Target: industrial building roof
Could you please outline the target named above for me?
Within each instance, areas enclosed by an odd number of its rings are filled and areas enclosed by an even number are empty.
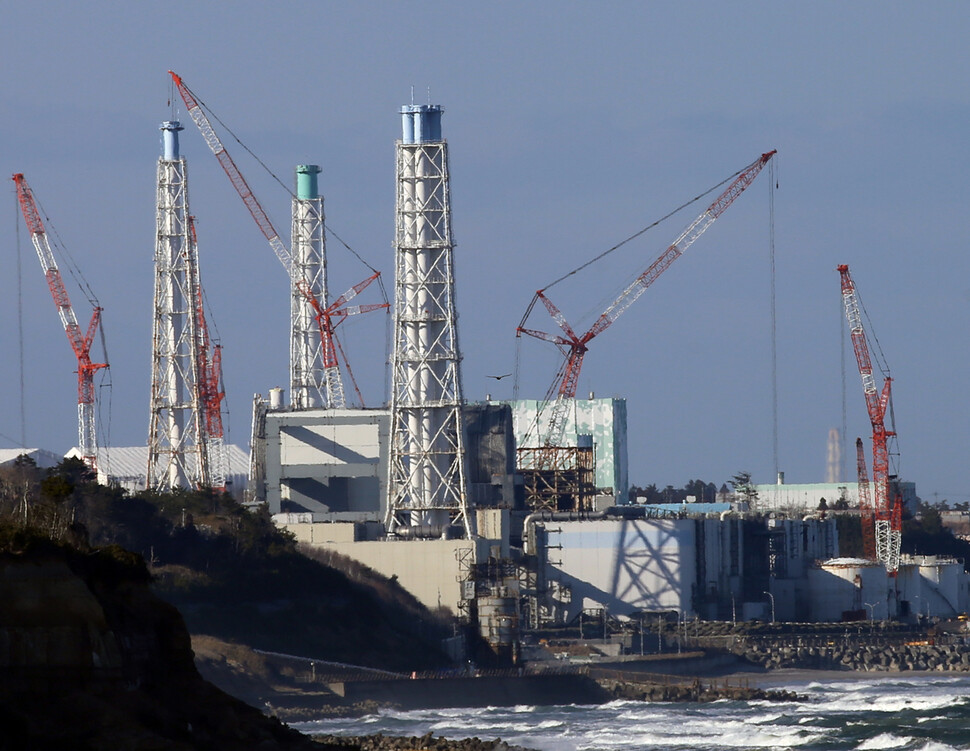
[[[10,449],[0,449],[0,466],[12,463],[21,455],[25,455],[32,459],[39,468],[49,468],[55,466],[61,462],[64,457],[48,450],[37,448],[12,448]]]
[[[147,446],[98,448],[99,481],[106,484],[116,484],[133,491],[145,489],[147,482],[148,450]],[[246,487],[249,471],[249,453],[238,446],[230,444],[226,446],[229,462],[229,470],[226,483],[232,482],[232,492],[240,492]],[[68,456],[80,456],[79,450],[75,448],[69,452]]]

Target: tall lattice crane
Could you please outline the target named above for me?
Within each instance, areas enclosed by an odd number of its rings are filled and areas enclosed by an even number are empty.
[[[839,265],[838,270],[840,274],[843,303],[856,359],[862,381],[866,405],[872,428],[873,467],[872,472],[873,499],[871,511],[863,510],[864,535],[870,533],[864,529],[868,524],[872,525],[875,547],[875,558],[884,564],[892,575],[898,570],[901,539],[901,518],[902,504],[898,498],[894,504],[890,498],[889,458],[888,440],[896,435],[895,430],[887,429],[885,422],[891,401],[892,378],[886,374],[881,391],[877,388],[866,333],[863,325],[857,293],[847,265]],[[859,462],[860,471],[864,471],[864,457]],[[860,488],[864,480],[860,474]]]
[[[95,406],[94,375],[100,370],[108,367],[108,363],[93,362],[90,355],[91,345],[100,325],[102,309],[95,298],[89,299],[94,310],[86,332],[82,332],[51,248],[51,244],[31,189],[22,173],[13,175],[20,207],[68,340],[77,359],[78,375],[78,432],[79,448],[85,463],[93,470],[97,470],[97,440]]]
[[[334,337],[334,330],[347,316],[389,307],[388,303],[373,304],[347,307],[346,303],[379,277],[379,272],[352,287],[334,303],[326,305],[326,290],[318,290],[303,274],[293,255],[283,242],[271,221],[219,137],[197,98],[176,73],[168,71],[186,106],[188,113],[197,126],[210,149],[216,157],[240,197],[287,273],[292,285],[312,309],[321,340],[321,353],[328,406],[341,408],[346,406],[337,353],[340,348]],[[304,367],[301,372],[310,373],[313,369]],[[297,323],[291,322],[291,329],[297,328]],[[344,357],[344,363],[350,373],[349,366]]]
[[[874,523],[875,519],[870,482],[868,476],[868,472],[864,444],[861,438],[856,439],[857,466],[860,516],[861,521],[864,557],[868,560],[877,560]]]
[[[569,402],[575,397],[581,368],[590,341],[612,325],[666,269],[692,245],[710,226],[750,185],[777,151],[773,150],[763,154],[740,172],[725,190],[677,238],[663,253],[618,296],[585,333],[578,336],[560,311],[545,294],[545,289],[537,291],[517,329],[517,336],[524,334],[555,344],[564,355],[564,360],[545,399],[547,403],[555,399],[545,436],[541,440],[542,446],[552,449],[562,444]],[[565,335],[556,335],[524,327],[536,301],[541,301]]]
[[[198,372],[194,384],[198,394],[197,400],[203,412],[203,419],[200,427],[198,441],[204,445],[208,460],[209,484],[215,490],[225,490],[229,468],[224,436],[222,406],[226,396],[223,385],[221,361],[222,357],[222,346],[211,339],[205,312],[204,293],[198,267],[197,236],[194,216],[188,215],[190,250],[188,256],[192,262],[188,272],[194,277],[189,287],[195,292],[195,346]]]

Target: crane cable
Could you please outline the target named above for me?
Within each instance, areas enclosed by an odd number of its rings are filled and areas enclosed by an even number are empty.
[[[52,249],[56,249],[63,260],[67,261],[68,272],[93,309],[101,307],[97,297],[61,238],[55,226],[37,196],[31,191],[33,199],[43,217],[45,231],[49,237],[53,236]]]
[[[769,164],[769,246],[770,268],[770,321],[771,357],[773,440],[773,456],[775,476],[779,476],[779,442],[777,353],[776,279],[775,248],[775,225],[774,198],[775,190],[778,186],[774,159]]]
[[[539,292],[544,292],[563,281],[573,276],[659,225],[688,207],[701,200],[708,195],[734,179],[748,168],[744,167],[726,178],[638,231],[550,283],[534,294],[518,325],[519,330],[524,327],[539,299]],[[517,330],[514,366],[513,387],[513,399],[518,399],[520,381],[521,359],[521,336]]]
[[[592,265],[665,221],[703,198],[737,177],[748,168],[744,167],[702,193],[687,201],[665,215],[587,261],[574,269],[563,275],[544,287],[539,291],[544,292],[549,289]],[[536,292],[527,308],[525,313],[518,326],[523,327],[539,298]]]
[[[23,299],[22,250],[20,228],[20,209],[18,197],[14,191],[15,230],[16,236],[17,264],[18,336],[19,356],[20,402],[20,427],[21,431],[20,446],[26,447],[25,379],[24,334],[23,329]]]
[[[295,193],[240,139],[234,132],[195,92],[189,90],[201,109],[218,122],[223,129],[232,137],[234,141],[252,157],[276,183],[280,185],[292,198],[296,198]],[[322,222],[324,229],[359,261],[363,265],[374,274],[378,274],[377,279],[382,301],[390,309],[390,300],[383,279],[383,275],[369,263],[325,222]],[[385,337],[385,384],[388,381],[391,345],[390,331],[388,327]],[[390,315],[385,318],[390,321]],[[351,380],[354,380],[351,372]]]
[[[856,296],[867,323],[866,328],[870,338],[875,345],[876,362],[884,379],[891,379],[891,372],[883,350],[876,334],[867,310],[864,305],[857,289]],[[899,461],[900,457],[899,442],[895,427],[895,417],[891,390],[890,389],[889,402],[886,408],[886,413],[889,417],[890,437],[893,448],[888,449],[895,470],[895,474],[899,475]]]
[[[234,139],[236,143],[246,151],[292,198],[297,198],[292,189],[285,184],[274,171],[267,166],[218,116],[210,107],[201,100],[195,92],[190,90],[200,107],[219,123],[222,128]],[[324,227],[331,235],[373,273],[378,271],[366,261],[329,226],[324,222]],[[387,302],[386,294],[381,284],[382,291],[385,295],[384,301]]]

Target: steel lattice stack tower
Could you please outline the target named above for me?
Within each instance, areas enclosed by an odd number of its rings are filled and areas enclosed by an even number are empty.
[[[441,107],[428,105],[402,107],[403,137],[396,149],[395,297],[391,405],[392,432],[386,525],[389,535],[404,527],[413,527],[435,536],[443,534],[448,526],[459,526],[466,537],[474,536],[468,505],[461,410],[463,405],[454,285],[447,143],[441,138]]]
[[[343,406],[343,395],[339,372],[333,377],[325,370],[319,329],[314,308],[309,298],[319,300],[325,307],[327,298],[327,287],[325,257],[323,199],[318,193],[317,180],[320,169],[317,165],[299,165],[296,169],[297,190],[292,205],[291,331],[290,344],[290,405],[298,409]]]
[[[157,226],[153,315],[153,340],[148,469],[148,487],[154,489],[210,485],[209,463],[205,442],[204,414],[199,395],[200,367],[197,344],[201,337],[196,302],[201,295],[197,285],[198,261],[189,220],[186,159],[179,155],[178,131],[182,130],[178,121],[168,121],[161,124],[163,136],[163,155],[158,159],[156,216]]]

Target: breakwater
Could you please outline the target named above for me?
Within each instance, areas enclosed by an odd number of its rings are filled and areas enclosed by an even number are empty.
[[[758,643],[741,642],[730,650],[752,663],[768,669],[787,668],[868,671],[905,671],[909,670],[970,672],[970,646],[961,642],[939,643],[870,643],[856,639],[822,644],[801,644],[787,640],[769,641],[763,640]]]
[[[864,622],[849,624],[758,624],[740,626],[721,623],[704,623],[688,627],[686,642],[696,648],[731,653],[750,663],[769,669],[784,668],[867,671],[909,671],[970,672],[970,637],[961,621],[922,629],[895,623]]]

